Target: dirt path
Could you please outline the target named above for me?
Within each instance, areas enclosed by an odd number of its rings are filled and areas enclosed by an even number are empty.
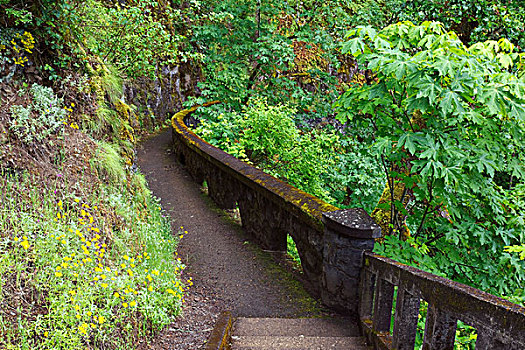
[[[176,322],[165,329],[147,349],[198,349],[203,347],[218,314],[223,310],[231,310],[235,316],[252,317],[305,317],[320,314],[317,304],[306,293],[299,283],[292,278],[291,274],[273,263],[271,257],[248,242],[241,229],[210,201],[181,165],[177,163],[169,150],[171,143],[171,130],[144,141],[138,151],[139,166],[146,177],[154,195],[161,198],[162,206],[171,217],[175,235],[180,226],[189,233],[184,236],[179,247],[179,254],[187,266],[185,274],[192,277],[194,285],[187,294],[185,307],[181,316]]]

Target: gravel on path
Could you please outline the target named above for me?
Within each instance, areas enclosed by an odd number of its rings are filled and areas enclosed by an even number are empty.
[[[303,317],[320,316],[324,313],[316,302],[310,298],[302,287],[287,270],[276,264],[269,254],[251,244],[238,225],[214,205],[175,158],[171,152],[171,131],[167,131],[143,141],[138,150],[138,163],[154,195],[160,198],[163,209],[171,216],[173,232],[175,236],[182,225],[187,232],[179,244],[178,253],[187,267],[184,273],[184,279],[191,277],[194,284],[186,294],[184,307],[176,322],[165,328],[145,349],[199,349],[203,347],[219,313],[224,310],[230,310],[235,317]]]

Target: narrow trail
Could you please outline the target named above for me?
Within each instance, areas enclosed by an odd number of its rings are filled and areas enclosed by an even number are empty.
[[[316,316],[322,314],[316,302],[309,297],[300,284],[294,279],[290,273],[274,263],[270,256],[250,243],[238,225],[214,205],[170,152],[171,142],[171,131],[167,131],[144,141],[138,150],[138,161],[140,169],[145,176],[154,195],[160,198],[162,206],[170,216],[172,221],[173,235],[177,234],[182,225],[187,232],[179,244],[178,253],[187,266],[184,278],[192,277],[194,284],[187,293],[185,305],[181,315],[176,322],[168,327],[149,345],[144,346],[148,349],[197,349],[202,348],[210,332],[219,313],[224,310],[231,310],[236,317],[299,317]]]

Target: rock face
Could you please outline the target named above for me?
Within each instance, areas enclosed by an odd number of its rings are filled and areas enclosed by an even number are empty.
[[[145,110],[140,112],[154,116],[160,124],[165,120],[170,118],[174,113],[182,108],[182,103],[190,96],[194,96],[200,94],[196,83],[202,79],[200,68],[196,64],[184,63],[174,67],[164,66],[159,68],[160,73],[156,79],[152,80],[146,77],[135,79],[133,85],[124,86],[124,100],[136,106],[144,106]]]

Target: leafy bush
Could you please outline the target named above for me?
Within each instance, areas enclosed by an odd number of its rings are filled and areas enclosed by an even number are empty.
[[[264,100],[255,99],[250,101],[243,113],[203,112],[200,125],[196,131],[208,141],[237,157],[252,162],[265,171],[279,178],[284,179],[294,186],[328,201],[334,202],[324,181],[329,168],[333,167],[335,161],[332,154],[337,146],[338,137],[335,133],[327,132],[323,133],[314,131],[302,134],[296,127],[293,118],[295,111],[286,105],[274,106],[270,105]],[[216,112],[221,107],[215,107]]]
[[[27,107],[19,105],[11,106],[10,110],[12,121],[10,128],[19,138],[22,141],[29,144],[35,140],[40,141],[44,140],[50,135],[57,132],[66,120],[68,110],[64,107],[62,99],[56,96],[51,88],[34,83],[30,89],[31,101]],[[23,90],[18,93],[25,94]]]
[[[84,42],[87,48],[100,57],[106,62],[110,62],[128,77],[136,78],[145,76],[154,77],[160,65],[171,65],[190,58],[184,50],[179,50],[179,46],[184,41],[184,37],[173,29],[180,26],[180,11],[176,9],[167,3],[148,0],[140,0],[124,5],[117,3],[110,5],[101,1],[90,0],[85,2],[80,2],[74,11],[78,22],[75,27],[70,23],[69,28],[77,32],[79,42]],[[105,31],[91,30],[98,27],[103,27]],[[84,26],[81,22],[89,24]],[[85,41],[79,40],[84,37]]]
[[[340,135],[339,143],[336,148],[336,153],[329,155],[334,158],[334,162],[333,166],[328,168],[325,177],[325,183],[331,195],[334,199],[334,204],[340,207],[351,208],[363,208],[368,212],[372,212],[377,204],[385,185],[385,175],[380,166],[380,160],[371,153],[369,147],[366,143],[360,143],[355,136],[348,134]]]
[[[377,160],[368,154],[367,147],[358,143],[354,135],[341,133],[328,126],[321,130],[298,127],[295,121],[296,111],[288,106],[271,106],[264,100],[251,100],[242,113],[226,112],[221,104],[198,110],[200,123],[195,131],[208,142],[242,160],[253,163],[264,171],[287,181],[298,188],[317,196],[333,204],[345,207],[361,207],[372,210],[375,206],[383,188],[383,173],[377,164]]]
[[[390,238],[384,252],[389,256],[404,262],[423,266],[431,271],[439,270],[448,277],[500,295],[522,295],[525,271],[519,259],[503,252],[505,246],[523,242],[525,208],[515,204],[522,202],[515,186],[524,182],[525,128],[525,85],[522,74],[522,55],[514,53],[514,46],[507,40],[489,41],[466,47],[453,32],[446,32],[440,23],[424,22],[421,26],[404,21],[378,31],[369,27],[361,27],[351,32],[342,50],[356,57],[360,66],[370,77],[364,84],[352,86],[338,101],[340,111],[339,118],[357,130],[374,130],[366,141],[381,160],[389,185],[388,198],[380,208],[391,213],[388,225],[383,227],[385,234],[398,236]],[[415,249],[406,249],[408,244]]]

